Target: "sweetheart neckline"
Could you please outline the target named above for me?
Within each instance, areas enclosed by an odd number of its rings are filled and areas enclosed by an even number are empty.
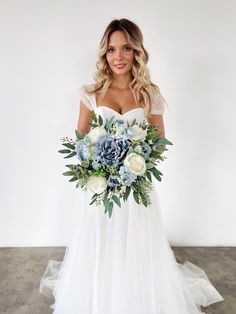
[[[107,108],[111,110],[117,114],[121,116],[123,116],[130,112],[134,110],[140,109],[144,110],[144,108],[140,107],[134,108],[122,114],[113,109],[112,108],[105,105],[99,105],[98,107],[96,100],[96,94],[93,94],[94,99],[95,109],[99,108],[100,107]]]
[[[117,114],[121,116],[123,116],[132,111],[137,110],[141,110],[139,109],[144,110],[142,107],[134,108],[130,110],[129,110],[126,112],[122,114],[111,108],[107,106],[103,105],[98,105],[100,106],[96,106],[96,109],[100,108],[100,107],[109,109]]]

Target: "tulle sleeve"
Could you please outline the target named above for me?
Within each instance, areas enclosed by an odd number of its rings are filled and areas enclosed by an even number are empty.
[[[77,87],[77,91],[79,95],[80,100],[82,100],[82,101],[86,106],[88,109],[92,111],[93,109],[93,103],[91,97],[91,95],[86,94],[86,93],[83,88],[83,86],[82,86],[78,88]]]
[[[160,92],[161,91],[156,91],[152,98],[152,101],[150,113],[152,114],[156,114],[163,115],[165,108],[166,102],[164,98]]]

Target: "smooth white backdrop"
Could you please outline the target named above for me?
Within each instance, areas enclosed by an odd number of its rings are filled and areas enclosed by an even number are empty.
[[[152,80],[158,85],[169,106],[164,115],[166,137],[174,143],[165,154],[168,158],[159,166],[164,175],[162,182],[156,185],[158,191],[165,228],[171,245],[206,246],[236,246],[235,224],[236,218],[235,194],[236,160],[235,134],[236,100],[235,92],[236,68],[235,15],[236,1],[195,1],[191,0],[169,1],[118,1],[40,1],[0,1],[0,48],[1,154],[0,172],[1,184],[0,246],[47,246],[66,245],[71,231],[76,225],[76,213],[84,202],[77,199],[75,185],[61,174],[66,170],[64,165],[72,160],[64,160],[57,150],[62,149],[61,140],[63,136],[74,138],[79,109],[79,101],[76,88],[93,80],[99,43],[106,26],[113,18],[128,18],[139,25],[144,35],[144,45],[151,56],[148,65]]]

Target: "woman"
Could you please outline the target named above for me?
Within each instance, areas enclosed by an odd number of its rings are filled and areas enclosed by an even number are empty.
[[[56,314],[194,314],[201,313],[201,306],[224,300],[210,282],[204,271],[195,265],[187,261],[183,264],[177,263],[166,237],[163,228],[159,204],[156,191],[152,191],[152,204],[148,208],[138,204],[130,197],[127,202],[122,204],[121,208],[115,207],[111,218],[104,214],[104,210],[94,205],[89,205],[90,196],[84,195],[86,204],[81,206],[77,232],[70,246],[67,247],[63,262],[50,260],[41,281],[40,292],[50,297],[51,290],[56,301],[51,306]],[[100,51],[95,78],[95,84],[85,85],[79,88],[80,96],[80,108],[77,127],[78,131],[84,130],[88,133],[90,129],[90,123],[92,119],[92,109],[104,118],[114,117],[125,122],[133,120],[141,121],[147,116],[150,124],[158,125],[158,131],[163,138],[165,137],[163,117],[165,106],[165,101],[156,85],[151,82],[147,68],[148,54],[143,45],[142,33],[136,24],[126,19],[112,21],[106,29],[100,44]]]

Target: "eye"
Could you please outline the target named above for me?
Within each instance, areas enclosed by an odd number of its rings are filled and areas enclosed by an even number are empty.
[[[113,48],[110,48],[106,51],[109,52],[113,51]]]
[[[129,47],[125,47],[125,49],[124,47],[125,51],[130,51],[132,49]]]

